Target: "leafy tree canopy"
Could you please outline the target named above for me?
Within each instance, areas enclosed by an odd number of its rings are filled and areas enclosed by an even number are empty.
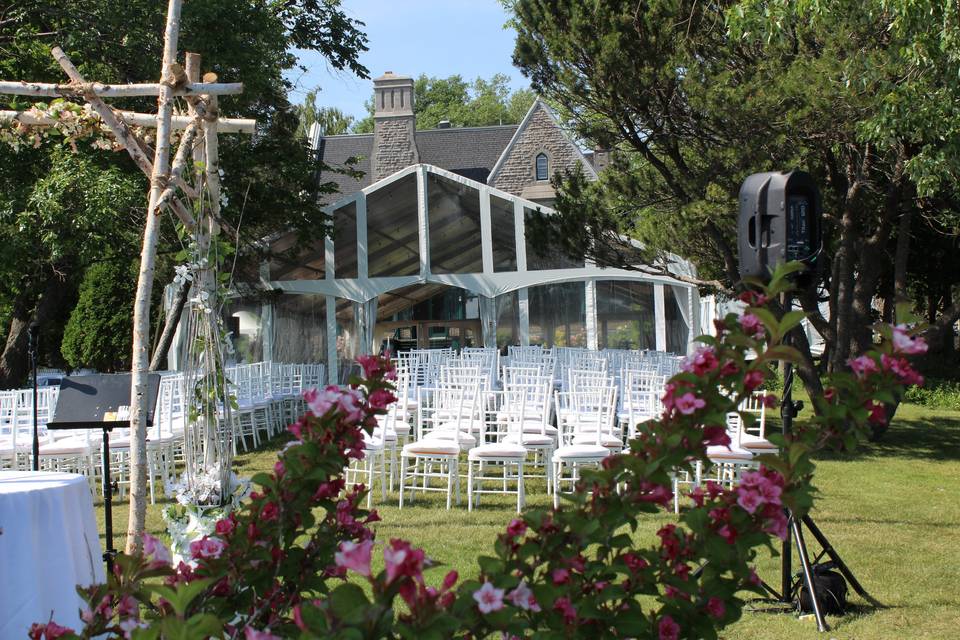
[[[219,145],[223,174],[223,217],[240,231],[242,248],[257,249],[255,240],[279,228],[296,228],[306,237],[325,232],[324,217],[317,203],[320,195],[332,188],[314,180],[319,166],[297,130],[300,118],[287,98],[290,86],[283,73],[298,65],[295,49],[319,51],[334,68],[348,70],[365,78],[367,71],[356,58],[367,46],[361,23],[347,17],[337,0],[292,0],[288,2],[255,2],[248,0],[211,0],[183,4],[180,50],[201,53],[203,69],[217,73],[221,81],[243,81],[244,93],[219,100],[222,114],[258,119],[256,136],[222,135]],[[86,253],[98,247],[98,237],[110,238],[116,253],[136,255],[146,202],[146,182],[125,153],[95,151],[82,145],[75,158],[66,159],[55,138],[18,154],[0,144],[0,232],[9,242],[0,262],[3,283],[0,287],[0,309],[8,312],[2,327],[7,337],[0,363],[0,387],[18,383],[24,372],[25,325],[41,305],[40,293],[50,283],[78,282],[88,263]],[[52,45],[60,45],[87,79],[109,82],[143,82],[158,78],[166,4],[152,0],[77,0],[71,3],[23,0],[0,11],[0,79],[64,82],[66,78],[49,53]],[[98,171],[113,178],[108,207],[102,208],[95,224],[87,224],[69,202],[76,194],[98,194]],[[160,251],[172,254],[181,244],[170,218],[166,216]],[[153,97],[110,101],[115,107],[153,112],[157,104]],[[35,225],[23,226],[22,218],[39,215],[45,238],[36,252]],[[23,108],[33,102],[0,95],[0,108]],[[74,171],[77,163],[98,167],[96,171]],[[72,183],[76,188],[65,191],[52,187]]]
[[[347,133],[354,120],[353,116],[345,114],[339,109],[334,107],[324,107],[318,106],[316,101],[318,90],[314,89],[306,94],[304,101],[297,109],[299,120],[296,135],[301,138],[308,136],[311,128],[314,124],[319,124],[321,136],[329,136]]]
[[[802,291],[802,306],[828,343],[824,363],[836,369],[868,345],[875,298],[884,298],[883,313],[891,316],[895,297],[908,297],[908,265],[920,266],[925,244],[917,240],[934,229],[956,247],[960,161],[960,30],[957,5],[953,2],[882,0],[863,2],[726,2],[597,0],[507,0],[518,35],[513,59],[538,93],[562,108],[580,137],[613,151],[612,168],[595,184],[573,175],[562,184],[557,202],[562,215],[540,231],[572,252],[596,252],[599,262],[618,263],[630,254],[614,232],[627,232],[643,241],[650,261],[674,251],[696,262],[702,279],[722,289],[738,284],[735,230],[739,185],[752,172],[799,168],[812,172],[823,187],[825,251],[819,262],[823,285]],[[937,325],[929,336],[935,346],[960,314],[960,305],[941,292],[935,313]],[[947,293],[960,279],[955,264],[937,263],[926,268],[948,275]],[[809,354],[803,369],[808,384],[819,387]],[[817,309],[821,299],[830,300],[829,318]]]

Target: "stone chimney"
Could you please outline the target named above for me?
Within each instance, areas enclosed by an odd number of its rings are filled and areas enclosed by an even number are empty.
[[[374,139],[371,163],[374,182],[420,161],[415,139],[415,118],[413,110],[414,92],[414,80],[408,76],[399,76],[388,70],[384,75],[374,80]]]
[[[610,152],[608,149],[598,148],[593,151],[593,165],[595,170],[598,174],[605,169],[610,163]]]

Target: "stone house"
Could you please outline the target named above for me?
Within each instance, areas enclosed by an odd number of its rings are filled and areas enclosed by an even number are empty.
[[[534,202],[550,206],[555,198],[550,179],[555,173],[573,170],[578,164],[589,177],[596,178],[595,161],[602,166],[604,154],[584,153],[562,128],[552,110],[538,97],[519,124],[454,128],[443,122],[437,129],[417,130],[414,113],[414,79],[389,72],[374,80],[374,133],[315,137],[313,143],[323,161],[332,166],[341,166],[351,157],[360,159],[355,168],[365,173],[361,181],[339,174],[326,174],[321,178],[336,182],[340,190],[337,198],[349,195],[408,166],[421,163],[435,166]]]

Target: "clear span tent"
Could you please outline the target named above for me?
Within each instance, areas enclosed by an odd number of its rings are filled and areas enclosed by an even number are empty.
[[[229,304],[226,315],[234,333],[238,360],[325,361],[332,382],[345,379],[345,368],[358,354],[410,348],[525,345],[642,349],[686,353],[700,328],[700,299],[695,286],[653,272],[600,267],[531,245],[524,232],[525,215],[536,210],[549,214],[551,209],[431,165],[419,164],[404,169],[330,205],[335,233],[292,263],[275,262],[261,268],[261,276],[278,295],[255,302],[238,298]],[[673,274],[696,275],[690,264],[677,257],[669,267]]]

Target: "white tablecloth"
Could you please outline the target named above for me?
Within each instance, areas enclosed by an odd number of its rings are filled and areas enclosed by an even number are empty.
[[[25,638],[31,623],[48,621],[52,615],[56,623],[80,630],[79,610],[84,603],[75,592],[76,584],[85,585],[105,582],[102,554],[88,481],[84,476],[76,474],[44,472],[0,471],[0,612],[0,640]]]

